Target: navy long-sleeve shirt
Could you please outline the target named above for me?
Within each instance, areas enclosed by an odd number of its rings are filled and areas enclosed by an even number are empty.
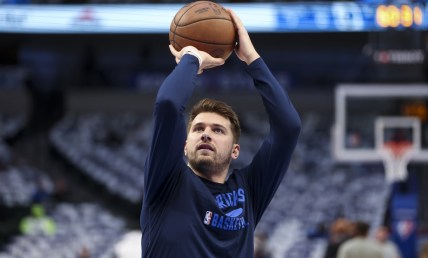
[[[154,133],[145,168],[145,182],[144,197],[141,216],[142,240],[142,257],[254,257],[253,239],[255,228],[277,189],[287,169],[300,132],[300,119],[288,97],[260,57],[247,67],[247,71],[253,79],[254,84],[262,98],[267,113],[269,117],[270,131],[250,164],[244,168],[234,170],[224,184],[212,182],[196,175],[187,165],[183,157],[183,152],[186,138],[185,107],[193,91],[199,65],[197,59],[190,55],[184,55],[180,62],[163,83],[157,95],[154,112]]]

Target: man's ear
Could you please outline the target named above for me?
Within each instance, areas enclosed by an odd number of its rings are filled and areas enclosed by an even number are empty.
[[[187,139],[184,146],[184,154],[187,158]]]
[[[240,149],[240,148],[239,144],[234,144],[233,146],[231,155],[232,159],[237,159],[239,155]]]

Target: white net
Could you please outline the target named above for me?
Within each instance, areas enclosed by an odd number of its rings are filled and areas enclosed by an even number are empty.
[[[403,142],[401,143],[385,143],[383,148],[379,149],[379,153],[382,157],[385,169],[385,175],[387,182],[392,183],[398,181],[402,181],[406,180],[408,175],[407,166],[414,152],[411,142]]]

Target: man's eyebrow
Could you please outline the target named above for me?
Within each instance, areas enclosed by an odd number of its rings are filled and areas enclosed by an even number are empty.
[[[192,127],[205,125],[205,123],[199,122],[200,123],[196,123],[192,125]]]
[[[214,123],[215,124],[211,124],[212,126],[217,127],[218,127],[226,129],[227,128],[223,125]]]
[[[192,127],[199,126],[210,126],[219,127],[224,129],[228,129],[223,125],[215,123],[211,124],[210,123],[198,122],[199,123],[195,123]]]

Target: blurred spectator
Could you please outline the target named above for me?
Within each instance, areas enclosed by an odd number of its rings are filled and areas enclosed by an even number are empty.
[[[71,201],[70,200],[69,194],[70,194],[67,182],[63,179],[57,179],[59,180],[55,181],[54,189],[52,195],[52,201],[56,203],[67,202]]]
[[[47,204],[48,200],[49,202],[50,195],[45,184],[45,183],[42,178],[38,178],[36,181],[36,183],[34,191],[32,195],[32,203],[43,204],[41,205]]]
[[[390,231],[386,226],[382,226],[377,229],[376,234],[375,236],[382,249],[384,256],[384,258],[401,258],[400,252],[399,251],[395,243],[390,240]]]
[[[89,249],[85,246],[83,246],[78,255],[78,258],[91,258],[91,255]]]
[[[325,238],[328,236],[325,224],[323,222],[319,222],[314,228],[310,229],[307,235],[307,236],[309,239],[320,238]]]
[[[267,242],[267,235],[263,233],[256,233],[254,237],[254,257],[257,258],[268,258],[272,257],[271,252],[268,247]]]
[[[355,236],[351,239],[350,239],[345,242],[339,247],[338,254],[338,258],[384,258],[381,247],[375,242],[368,238],[368,234],[370,227],[368,223],[362,222],[357,222],[354,224]]]
[[[347,139],[347,147],[353,148],[357,148],[361,147],[362,144],[361,137],[360,133],[356,132],[351,132],[353,133],[350,133]]]
[[[339,248],[344,242],[352,237],[352,223],[348,220],[344,218],[339,218],[333,222],[330,228],[330,231],[329,240],[326,252],[324,256],[324,258],[336,258]]]
[[[56,225],[52,218],[51,218],[45,214],[45,210],[41,204],[33,204],[31,208],[31,213],[28,217],[23,218],[20,224],[21,233],[25,235],[54,235],[56,232]]]
[[[428,243],[425,243],[422,247],[420,254],[419,253],[419,258],[428,258]]]

